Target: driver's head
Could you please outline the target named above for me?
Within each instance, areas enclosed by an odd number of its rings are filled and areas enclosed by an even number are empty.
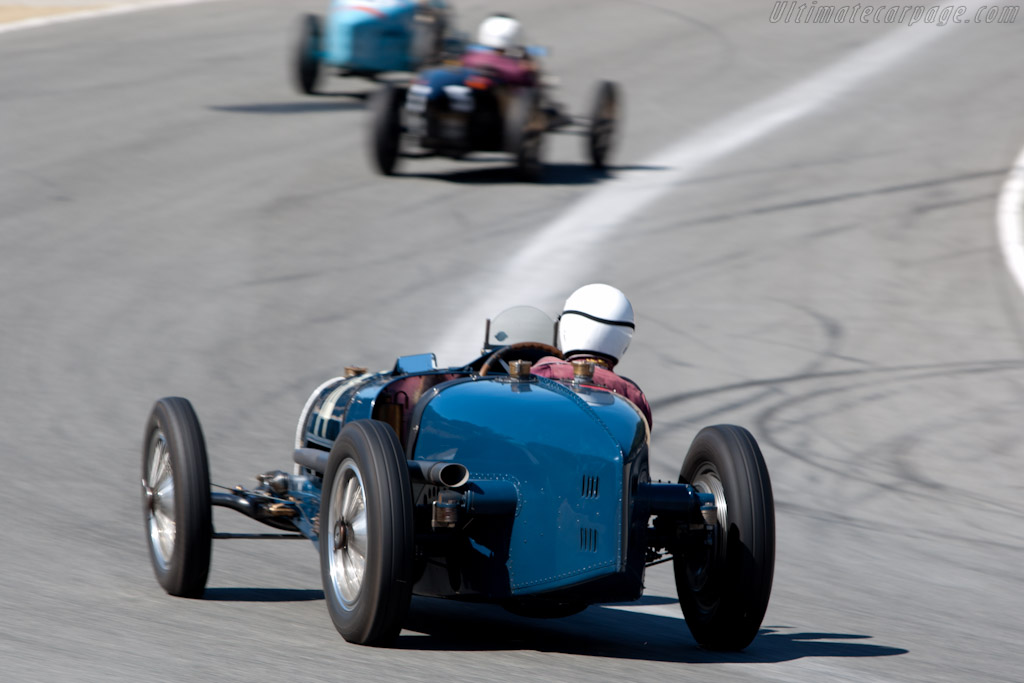
[[[479,26],[477,38],[477,42],[482,46],[503,52],[523,44],[523,32],[520,22],[509,16],[501,14],[496,14],[485,19]]]
[[[575,356],[587,356],[606,361],[611,368],[619,361],[627,349],[635,329],[633,309],[627,297],[618,289],[606,284],[589,284],[578,289],[570,295],[566,301],[558,323],[558,345],[566,359]]]

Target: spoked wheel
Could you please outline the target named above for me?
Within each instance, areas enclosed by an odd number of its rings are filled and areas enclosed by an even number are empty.
[[[357,420],[343,427],[332,449],[324,480],[320,519],[321,571],[326,601],[334,626],[348,642],[369,645],[387,645],[397,637],[410,605],[414,554],[414,536],[411,489],[406,461],[397,437],[389,425],[371,420]]]
[[[619,114],[619,89],[615,83],[608,81],[601,81],[598,86],[595,94],[591,112],[590,127],[587,138],[587,150],[593,166],[600,169],[605,167],[608,158],[613,147]]]
[[[674,569],[678,596],[688,627],[700,646],[716,650],[742,650],[756,637],[766,610],[772,586],[775,548],[774,504],[768,472],[757,443],[747,430],[730,424],[704,428],[696,435],[684,462],[678,481],[692,485],[698,492],[714,494],[717,520],[710,544],[694,543],[675,552]]]
[[[156,401],[147,425],[142,456],[143,507],[151,561],[159,583],[171,595],[195,598],[203,594],[208,575],[213,532],[207,455],[201,427],[190,402],[183,398],[171,397]]]
[[[395,170],[400,149],[401,135],[401,107],[404,101],[404,91],[386,83],[371,99],[371,156],[377,170],[384,175],[392,175]]]
[[[296,83],[300,91],[309,94],[315,94],[320,65],[320,58],[322,34],[322,27],[320,18],[315,15],[308,14],[301,17],[299,35],[295,48],[294,65]]]
[[[520,179],[533,182],[540,180],[543,171],[542,152],[544,125],[544,117],[538,106],[536,95],[530,91],[524,90],[513,93],[509,100],[504,123],[505,131],[505,149],[515,155],[516,171]]]
[[[540,180],[543,172],[542,151],[543,136],[540,131],[531,131],[525,136],[516,152],[516,170],[519,177],[524,181],[535,182]]]

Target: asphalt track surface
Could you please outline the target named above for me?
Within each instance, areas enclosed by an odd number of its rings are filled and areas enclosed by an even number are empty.
[[[551,140],[547,183],[517,185],[499,161],[411,160],[397,179],[374,176],[364,156],[363,82],[332,80],[322,97],[299,97],[288,83],[285,63],[298,10],[321,6],[252,0],[163,9],[0,35],[0,451],[5,474],[0,542],[0,666],[7,681],[496,680],[1018,681],[1023,668],[1024,560],[1024,305],[999,252],[995,223],[997,193],[1024,141],[1024,18],[1014,24],[932,28],[945,33],[885,63],[794,117],[679,174],[655,162],[666,148],[807,80],[907,26],[772,24],[770,3],[579,2],[515,3],[536,41],[553,47],[547,64],[562,78],[561,97],[579,111],[598,77],[622,82],[628,109],[624,142],[607,177],[587,168],[577,138]],[[326,614],[315,552],[307,542],[217,541],[205,599],[170,599],[154,581],[145,548],[138,481],[142,430],[153,400],[169,394],[190,397],[204,425],[215,483],[252,485],[255,472],[288,466],[295,419],[309,391],[348,363],[387,368],[397,355],[444,347],[442,362],[468,360],[483,336],[445,333],[483,307],[532,302],[552,312],[574,286],[597,279],[623,287],[638,310],[638,331],[621,370],[644,386],[655,413],[653,476],[672,479],[699,426],[726,422],[746,425],[760,441],[771,472],[777,506],[778,550],[773,593],[761,634],[743,654],[720,654],[697,649],[680,616],[668,565],[649,570],[646,597],[636,606],[598,606],[561,621],[529,621],[496,609],[417,599],[396,649],[350,646],[339,637]],[[534,241],[576,202],[639,178],[671,178],[671,186],[590,241],[582,224],[578,251],[556,239],[547,253]],[[231,511],[216,511],[218,530],[253,531],[253,524]],[[488,7],[460,3],[462,23],[471,27]],[[505,301],[513,275],[525,300]]]

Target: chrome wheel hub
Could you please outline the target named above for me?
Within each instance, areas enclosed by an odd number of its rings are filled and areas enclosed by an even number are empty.
[[[147,513],[147,522],[151,546],[155,560],[160,569],[166,571],[172,559],[176,534],[174,492],[174,479],[167,440],[162,431],[157,431],[151,440],[146,472],[142,483]]]
[[[717,472],[709,467],[705,466],[693,477],[692,487],[700,493],[709,493],[714,496],[717,513],[717,524],[720,531],[727,529],[728,523],[728,514],[727,503],[724,492],[724,488]]]
[[[359,596],[366,568],[368,543],[367,517],[363,483],[356,463],[350,459],[344,461],[336,475],[329,494],[328,511],[332,532],[328,562],[332,588],[339,604],[345,609],[352,609]]]
[[[712,534],[712,543],[689,567],[689,573],[691,585],[697,592],[706,586],[720,552],[726,547],[728,528],[728,508],[721,479],[717,471],[711,465],[704,463],[692,477],[691,485],[698,493],[713,494],[715,506],[714,518],[715,528]]]

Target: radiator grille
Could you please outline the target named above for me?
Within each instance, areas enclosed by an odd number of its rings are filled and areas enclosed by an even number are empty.
[[[597,552],[597,529],[586,527],[581,527],[580,532],[580,550],[587,552]]]

